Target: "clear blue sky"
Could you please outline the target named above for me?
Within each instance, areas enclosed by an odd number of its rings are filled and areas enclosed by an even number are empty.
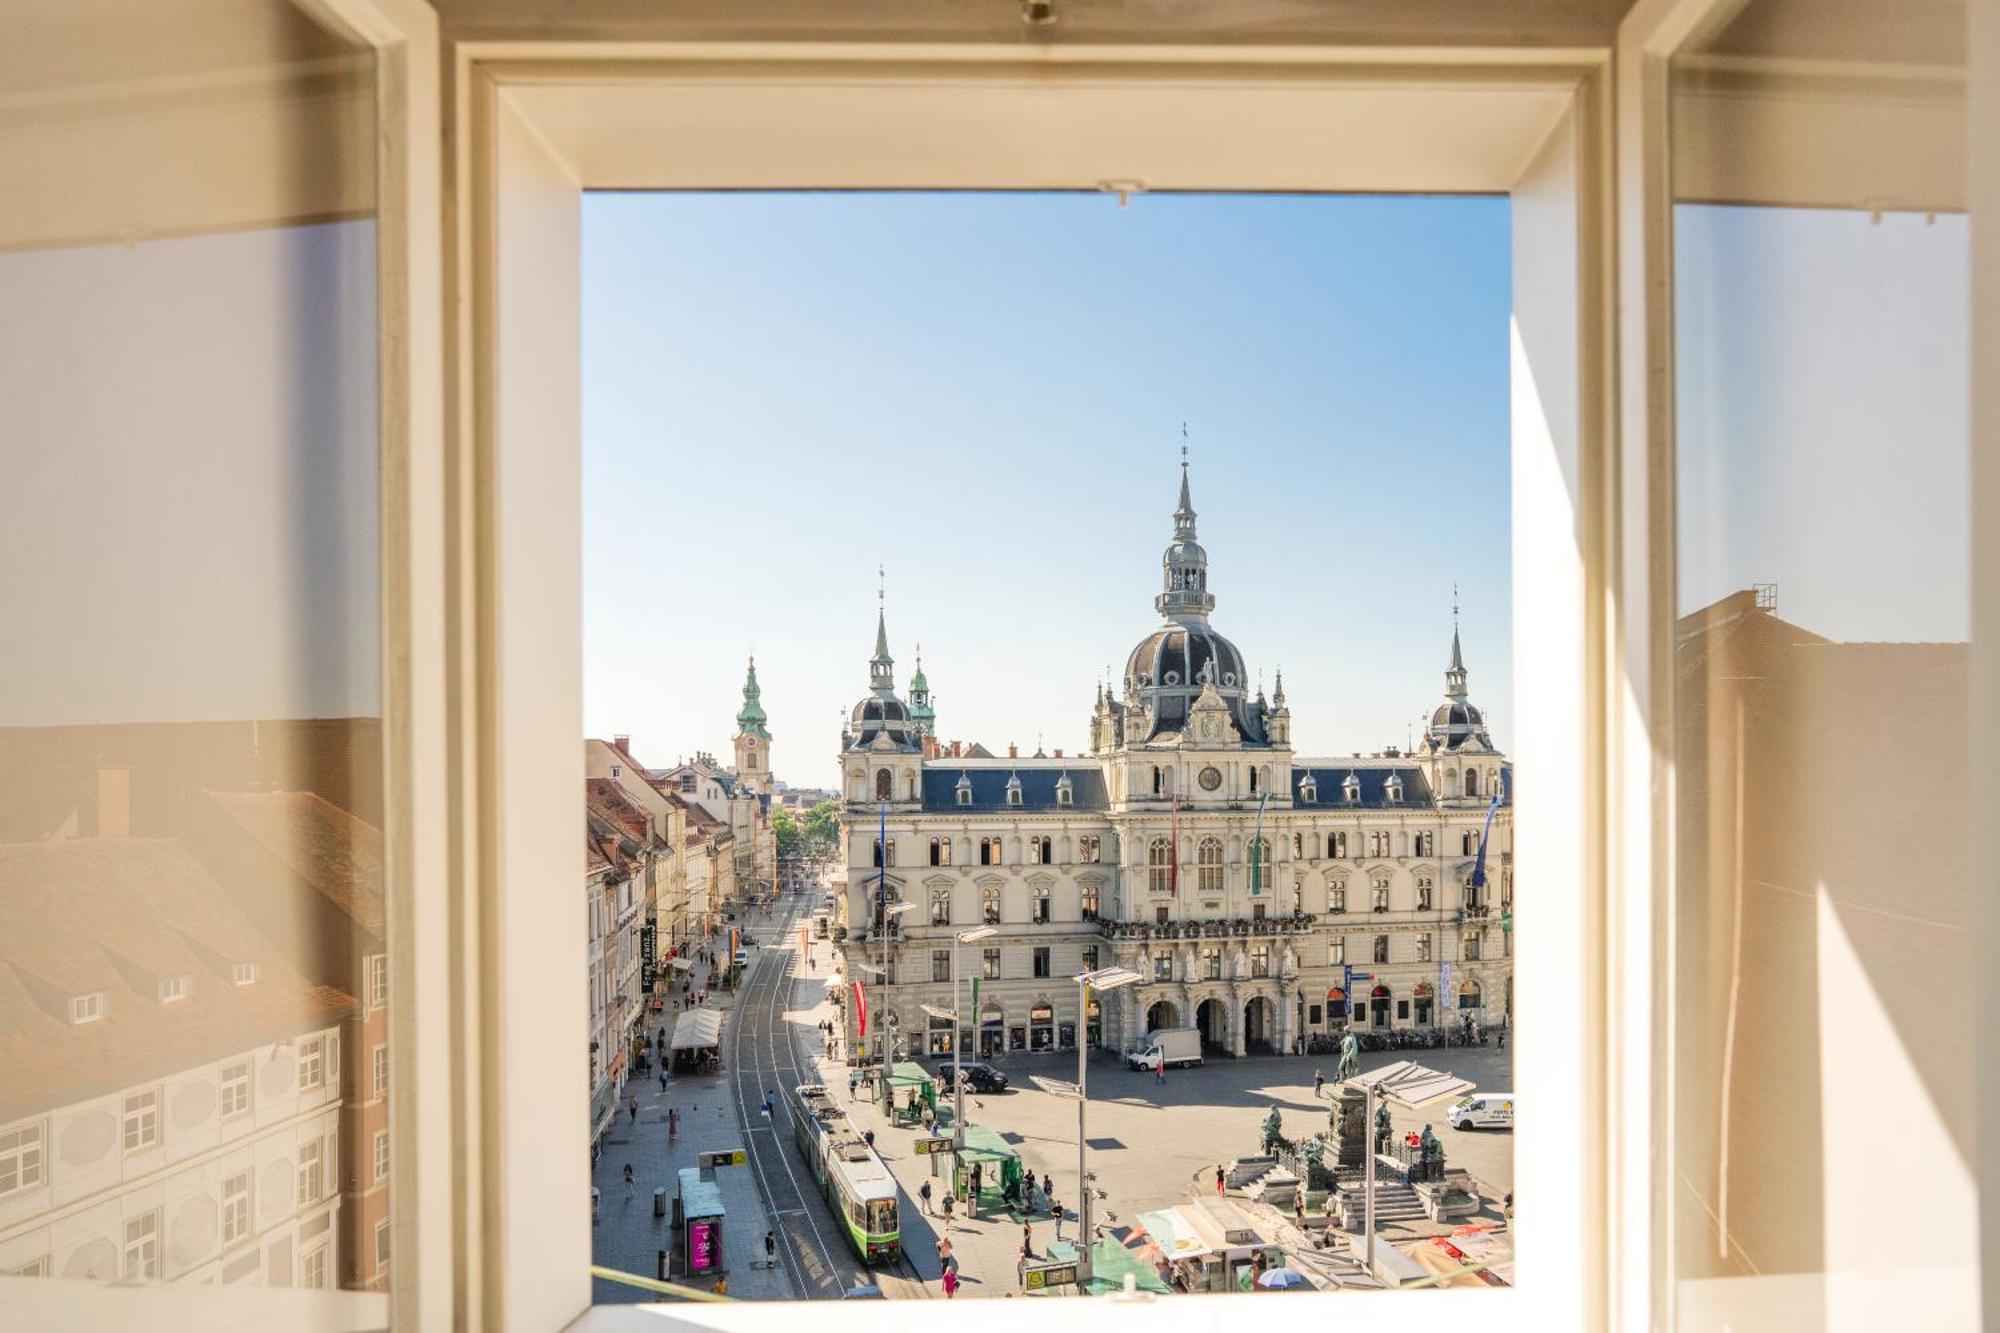
[[[887,567],[888,623],[901,688],[921,642],[944,738],[1082,749],[1096,680],[1152,628],[1185,420],[1217,627],[1240,647],[1253,674],[1283,666],[1299,752],[1325,755],[1397,745],[1440,698],[1456,580],[1473,696],[1509,745],[1508,208],[1504,199],[1144,196],[1122,211],[1107,197],[1066,195],[592,194],[584,200],[585,718],[592,735],[631,732],[638,755],[658,765],[703,748],[727,756],[746,653],[755,649],[780,778],[802,785],[833,783],[841,713],[866,691],[879,564]]]

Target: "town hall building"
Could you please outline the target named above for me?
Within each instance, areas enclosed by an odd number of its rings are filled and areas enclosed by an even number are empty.
[[[881,1023],[904,1051],[939,1056],[963,1040],[969,1054],[1131,1044],[1150,1027],[1197,1026],[1214,1054],[1293,1051],[1350,1027],[1379,1030],[1503,1022],[1512,1005],[1511,769],[1471,700],[1456,627],[1441,701],[1416,748],[1341,759],[1295,756],[1282,674],[1269,698],[1252,685],[1243,655],[1209,622],[1213,604],[1185,464],[1156,606],[1162,621],[1129,653],[1120,685],[1096,692],[1088,755],[969,758],[939,751],[926,681],[922,712],[897,694],[884,614],[880,615],[867,695],[853,708],[841,745],[846,882],[838,929],[845,973],[868,988],[872,1038]],[[1077,973],[1118,964],[1142,978],[1078,1011]],[[959,934],[987,927],[994,933],[955,946]],[[954,946],[961,994],[952,995]]]

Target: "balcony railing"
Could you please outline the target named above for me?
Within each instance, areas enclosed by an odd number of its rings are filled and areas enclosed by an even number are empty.
[[[1291,916],[1159,923],[1105,921],[1098,923],[1102,934],[1108,938],[1145,940],[1162,939],[1274,938],[1307,933],[1318,918],[1313,914],[1299,913]]]

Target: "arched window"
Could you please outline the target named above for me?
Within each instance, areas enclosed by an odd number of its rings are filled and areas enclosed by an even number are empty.
[[[1201,840],[1197,850],[1197,891],[1204,894],[1215,894],[1222,892],[1223,870],[1223,847],[1220,839],[1209,837]]]
[[[1301,857],[1305,856],[1303,836],[1303,832],[1295,832],[1294,837],[1294,857]]]
[[[1031,921],[1038,924],[1047,924],[1051,918],[1051,898],[1050,889],[1044,884],[1033,889]]]
[[[973,792],[968,773],[961,773],[955,786],[956,801],[959,806],[971,806],[973,797]]]
[[[1387,963],[1389,959],[1389,937],[1385,935],[1374,936],[1373,955],[1372,961],[1376,963]],[[1383,988],[1378,986],[1376,990],[1382,992]]]
[[[951,891],[947,889],[934,889],[931,895],[931,922],[935,925],[949,925],[951,917]]]
[[[1006,788],[1005,803],[1011,806],[1020,806],[1023,802],[1023,791],[1018,775],[1010,776]]]
[[[1342,780],[1343,799],[1350,804],[1358,804],[1360,800],[1360,792],[1361,784],[1356,774],[1350,773]]]
[[[1028,841],[1029,864],[1052,864],[1052,840],[1047,837],[1030,837]]]
[[[1000,893],[998,886],[988,886],[983,888],[981,893],[982,909],[982,917],[985,924],[998,924],[1001,918]]]
[[[1257,794],[1259,790],[1259,768],[1253,765],[1249,771],[1249,790],[1250,794]]]
[[[1329,889],[1329,913],[1345,913],[1347,909],[1346,896],[1346,882],[1341,880],[1331,882]]]
[[[873,859],[872,864],[877,867],[885,866],[885,845],[882,840],[878,838],[873,842]],[[895,866],[895,843],[892,838],[886,845],[886,865],[890,867]]]
[[[1093,864],[1099,862],[1101,857],[1101,843],[1098,835],[1082,835],[1078,841],[1078,859],[1080,863]]]
[[[915,800],[917,796],[917,774],[914,769],[906,772],[906,799]]]
[[[1461,841],[1462,845],[1461,854],[1468,856],[1475,855],[1477,850],[1477,836],[1471,829],[1463,832]]]
[[[1328,835],[1326,855],[1328,859],[1345,859],[1348,855],[1348,834],[1344,832],[1335,832]]]
[[[892,799],[892,778],[890,770],[885,768],[877,770],[875,785],[875,796],[878,801],[884,801]]]
[[[1385,876],[1376,876],[1371,880],[1372,906],[1374,911],[1381,912],[1390,910],[1390,880]]]
[[[1219,980],[1222,976],[1222,946],[1215,944],[1202,945],[1201,954],[1201,977],[1210,980]]]
[[[1080,888],[1080,912],[1082,920],[1091,921],[1098,919],[1100,908],[1100,888],[1094,884],[1086,884]]]
[[[1391,773],[1385,782],[1385,800],[1390,803],[1395,803],[1400,801],[1402,795],[1403,783],[1399,775]]]
[[[1252,860],[1255,864],[1256,875],[1253,884],[1260,893],[1270,885],[1272,853],[1270,839],[1261,837],[1253,840],[1251,851]]]
[[[1479,795],[1479,778],[1477,769],[1469,768],[1464,773],[1464,794],[1469,797]]]
[[[1414,853],[1419,856],[1433,856],[1435,852],[1434,832],[1430,831],[1419,831],[1414,836]]]
[[[1417,910],[1426,911],[1433,909],[1434,891],[1434,882],[1430,876],[1426,875],[1418,877],[1416,881],[1417,903]]]
[[[1163,794],[1164,784],[1164,777],[1163,768],[1154,765],[1152,772],[1152,786],[1153,794],[1158,795]]]
[[[1167,838],[1154,838],[1148,847],[1148,887],[1151,892],[1168,892],[1171,888],[1171,847]]]
[[[951,849],[951,839],[947,837],[933,837],[930,841],[930,865],[935,866],[948,866],[952,864]]]

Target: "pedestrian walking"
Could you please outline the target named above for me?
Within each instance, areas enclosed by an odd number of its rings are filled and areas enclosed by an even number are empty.
[[[1042,1175],[1040,1187],[1045,1200],[1054,1201],[1054,1197],[1052,1177],[1046,1172]]]
[[[1063,1206],[1060,1202],[1054,1202],[1051,1206],[1054,1225],[1054,1237],[1059,1242],[1062,1238],[1062,1227],[1065,1214]]]
[[[1294,1207],[1295,1223],[1302,1229],[1305,1215],[1305,1187],[1303,1181],[1294,1192]]]
[[[623,1181],[628,1195],[633,1192],[635,1180],[634,1167],[628,1162],[623,1169]]]
[[[1033,1257],[1034,1253],[1032,1233],[1032,1223],[1024,1221],[1021,1253],[1024,1260]]]
[[[1507,1025],[1503,1023],[1496,1031],[1496,1036],[1497,1050],[1505,1051],[1508,1032]]]
[[[969,1194],[974,1201],[981,1192],[983,1167],[981,1163],[975,1162],[969,1171]]]
[[[919,1191],[920,1203],[923,1213],[927,1215],[931,1215],[932,1185],[928,1179],[921,1184]]]
[[[1225,1168],[1221,1165],[1217,1165],[1214,1176],[1216,1192],[1219,1196],[1224,1193],[1225,1181]]]
[[[1325,1076],[1322,1070],[1315,1069],[1314,1095],[1316,1099],[1322,1097],[1325,1084]]]
[[[1165,1079],[1165,1066],[1164,1056],[1154,1063],[1153,1070],[1155,1077],[1156,1084],[1164,1085]]]
[[[631,1120],[635,1123],[638,1116],[638,1107],[635,1095],[629,1101],[628,1106]]]
[[[941,1198],[941,1206],[942,1214],[948,1229],[953,1217],[955,1202],[954,1195],[947,1193]]]
[[[774,1231],[768,1229],[764,1241],[764,1246],[766,1257],[766,1266],[770,1268],[776,1268],[776,1259],[775,1255],[776,1245]]]
[[[666,1093],[668,1077],[664,1062],[662,1063],[659,1074],[659,1081],[661,1092]]]
[[[958,1286],[958,1276],[955,1267],[946,1267],[943,1272],[941,1283],[943,1292],[947,1299],[953,1299]]]
[[[678,1109],[669,1107],[668,1116],[669,1142],[673,1142],[677,1137],[679,1118]]]

